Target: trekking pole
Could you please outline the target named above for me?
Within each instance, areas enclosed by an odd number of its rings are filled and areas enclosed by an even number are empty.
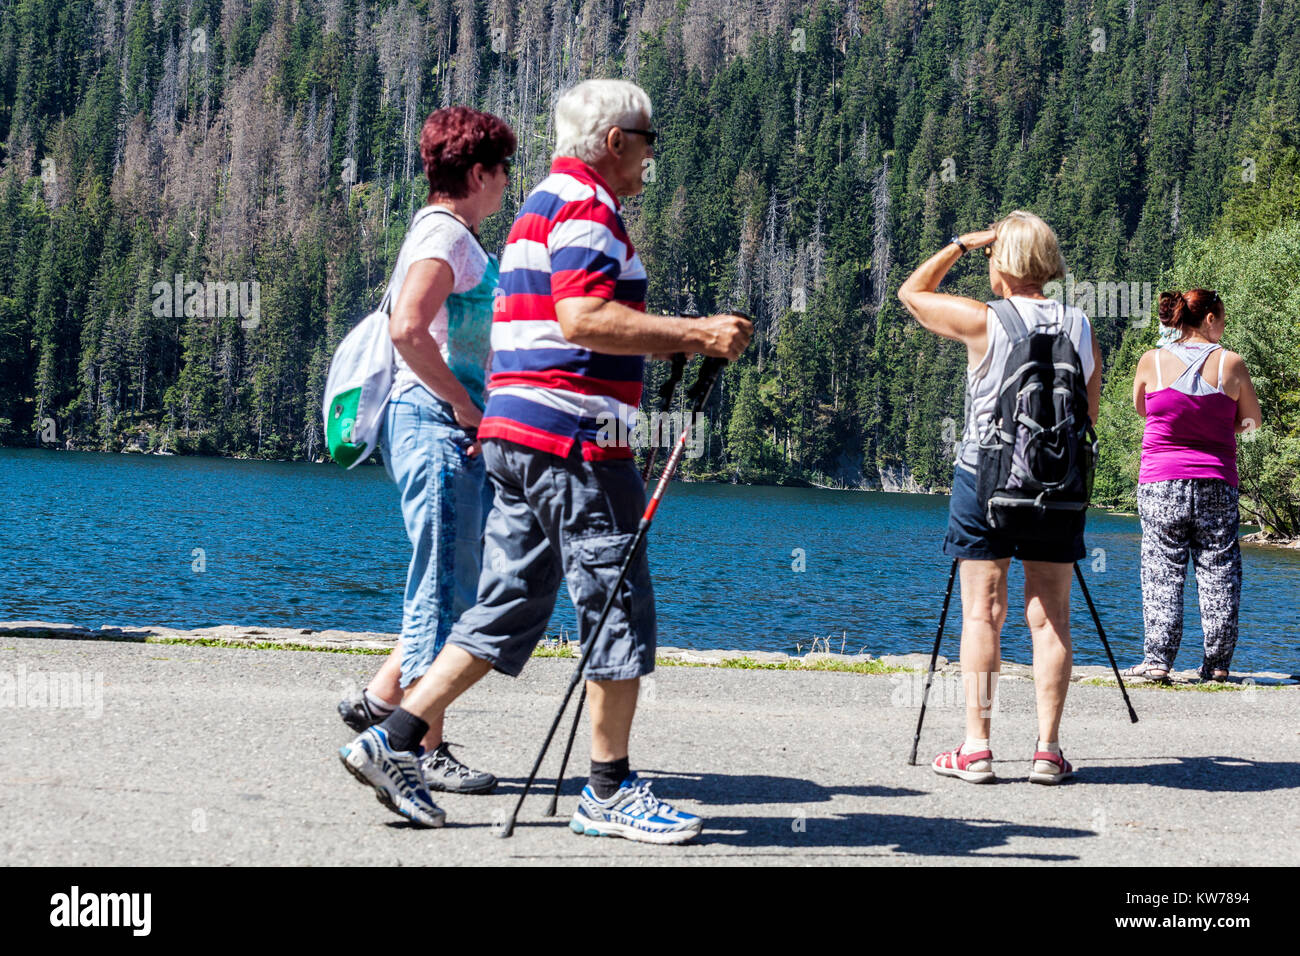
[[[544,814],[547,818],[555,816],[565,773],[585,703],[587,683],[583,682],[561,763],[551,797]],[[659,412],[669,412],[675,389],[683,374],[687,360],[686,353],[675,353],[673,358],[669,377],[659,389],[660,406]],[[653,464],[657,455],[658,443],[657,434],[651,444],[646,463],[642,472],[643,483],[648,487]]]
[[[1101,640],[1116,678],[1132,723],[1138,723],[1138,718],[1131,702],[1105,634],[1103,627],[1078,563],[1075,561],[1074,568],[1084,596],[1097,628]]]
[[[618,595],[632,563],[644,543],[656,510],[685,451],[687,441],[695,416],[700,413],[726,360],[706,356],[697,379],[687,395],[694,401],[690,419],[686,422],[647,505],[621,563],[618,576],[606,599],[601,613],[566,690],[565,694],[514,808],[497,836],[506,838],[512,835],[518,813],[531,788],[542,762],[570,700],[602,631],[614,601]]]
[[[918,747],[928,698],[928,694],[936,666],[939,651],[948,612],[954,583],[958,567],[958,559],[954,558],[950,571],[939,624],[930,660],[926,681],[924,687],[923,696],[909,761],[909,765],[915,765]]]

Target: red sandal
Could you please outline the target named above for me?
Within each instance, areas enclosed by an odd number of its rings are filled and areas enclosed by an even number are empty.
[[[1029,782],[1051,785],[1055,785],[1073,777],[1073,766],[1063,758],[1063,754],[1044,751],[1035,751],[1029,777]],[[1058,768],[1053,771],[1039,770],[1038,765],[1040,761],[1049,763]]]
[[[968,754],[960,752],[964,743],[953,750],[941,753],[932,761],[932,769],[938,774],[955,777],[973,783],[988,783],[996,779],[991,767],[991,751],[987,749]],[[989,769],[971,769],[971,765],[984,761]]]

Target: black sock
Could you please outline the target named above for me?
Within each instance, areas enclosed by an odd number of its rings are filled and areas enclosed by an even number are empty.
[[[391,748],[398,751],[410,751],[416,748],[429,729],[427,722],[403,708],[399,707],[380,724],[386,734]]]
[[[589,783],[598,798],[602,800],[606,800],[619,790],[623,781],[628,777],[630,770],[629,758],[625,756],[617,761],[605,762],[592,761]]]

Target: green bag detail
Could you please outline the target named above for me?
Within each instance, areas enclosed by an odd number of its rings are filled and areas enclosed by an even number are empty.
[[[335,396],[329,414],[326,431],[326,442],[330,455],[338,464],[350,469],[370,448],[365,444],[355,444],[351,441],[363,388],[357,387]]]

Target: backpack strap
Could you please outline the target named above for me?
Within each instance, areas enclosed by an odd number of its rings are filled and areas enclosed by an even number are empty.
[[[987,303],[999,319],[1013,347],[1028,337],[1025,323],[1013,304],[1008,299],[998,299]]]
[[[1057,302],[1061,309],[1061,313],[1060,328],[1073,343],[1074,340],[1075,318],[1069,306],[1061,302]]]

